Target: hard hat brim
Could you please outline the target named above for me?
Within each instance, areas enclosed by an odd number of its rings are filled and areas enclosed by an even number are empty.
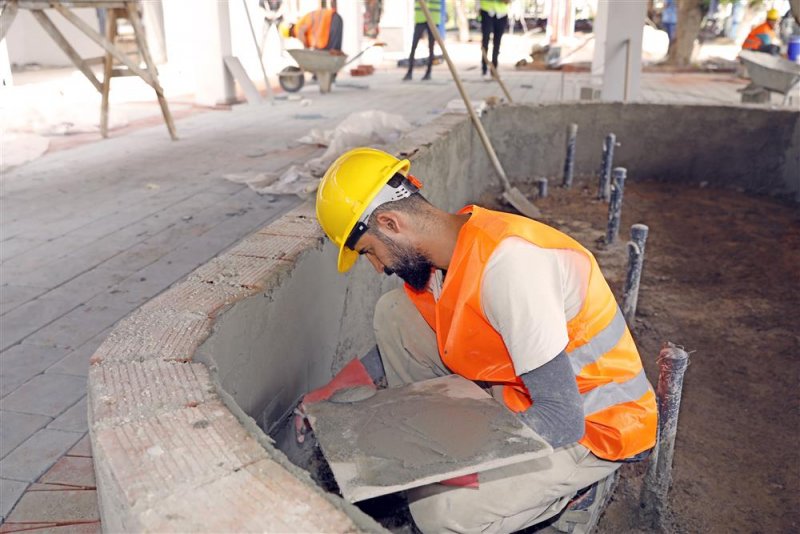
[[[340,248],[338,259],[338,265],[337,265],[339,273],[344,273],[350,270],[356,262],[359,256],[359,253],[344,246]]]

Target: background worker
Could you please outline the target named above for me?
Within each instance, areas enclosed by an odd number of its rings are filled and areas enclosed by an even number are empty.
[[[773,8],[767,11],[766,21],[759,25],[753,28],[745,40],[742,47],[745,50],[750,50],[768,53],[774,55],[778,55],[780,51],[780,42],[775,31],[777,25],[780,18],[780,15],[777,9]]]
[[[305,48],[319,50],[330,50],[341,51],[343,36],[343,20],[336,10],[335,2],[332,8],[317,9],[306,14],[296,24],[282,23],[280,27],[280,33],[284,38],[294,37],[300,40]]]
[[[423,33],[427,33],[428,49],[429,54],[428,59],[427,68],[422,80],[430,80],[434,56],[434,37],[427,23],[424,13],[416,0],[414,2],[415,24],[410,54],[408,60],[409,64],[407,74],[403,77],[403,81],[408,81],[412,79],[412,75],[414,64],[415,51]],[[441,22],[441,2],[438,0],[426,0],[428,8],[431,14],[434,23],[438,26]]]
[[[480,16],[482,37],[481,46],[486,52],[487,58],[489,55],[489,42],[491,36],[492,38],[493,46],[491,58],[492,64],[497,67],[502,36],[506,30],[508,23],[508,18],[509,0],[480,0],[479,15]],[[481,63],[483,76],[488,77],[486,61],[482,58]]]
[[[513,532],[557,515],[577,491],[611,475],[624,460],[637,459],[655,444],[657,417],[655,398],[623,316],[592,254],[569,236],[525,217],[468,206],[454,214],[437,209],[419,194],[420,183],[409,174],[410,162],[371,148],[357,148],[339,157],[327,171],[318,188],[316,213],[323,230],[339,249],[338,270],[345,273],[362,254],[379,273],[397,274],[406,285],[381,296],[374,313],[374,328],[386,381],[392,387],[455,373],[491,387],[492,395],[552,445],[554,452],[547,457],[478,473],[478,489],[432,484],[407,491],[411,514],[422,532]],[[365,364],[368,373],[375,379],[375,362]]]

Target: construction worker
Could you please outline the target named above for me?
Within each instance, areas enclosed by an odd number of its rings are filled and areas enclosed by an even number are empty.
[[[501,39],[508,25],[508,20],[509,0],[480,0],[479,14],[481,25],[482,38],[481,45],[486,52],[487,58],[489,55],[489,43],[490,37],[492,37],[493,45],[491,60],[496,69],[498,62]],[[488,78],[486,61],[482,57],[481,64],[483,77]]]
[[[768,53],[774,55],[778,55],[780,51],[780,42],[774,30],[778,24],[780,15],[777,9],[773,8],[767,11],[766,21],[759,25],[753,28],[745,40],[742,47],[745,50],[750,50]]]
[[[374,326],[378,349],[363,361],[368,374],[377,381],[379,368],[389,388],[455,373],[491,389],[492,394],[553,446],[554,452],[547,457],[478,473],[478,488],[433,484],[407,491],[411,514],[422,532],[512,532],[557,516],[576,492],[607,478],[625,461],[640,459],[655,445],[657,420],[655,396],[621,312],[592,254],[575,240],[553,228],[521,216],[468,205],[456,213],[443,212],[420,195],[421,183],[410,174],[410,162],[372,148],[356,148],[340,156],[328,169],[317,190],[316,215],[324,231],[338,248],[338,271],[345,272],[363,255],[379,273],[397,274],[406,285],[382,295],[374,311]]]
[[[300,40],[307,49],[340,51],[342,46],[343,32],[343,22],[334,5],[334,8],[318,9],[305,14],[296,24],[282,23],[279,28],[281,36],[285,38],[294,37]]]
[[[402,81],[408,81],[412,79],[412,75],[414,64],[415,51],[423,33],[427,33],[428,49],[428,59],[427,68],[422,80],[426,81],[431,79],[432,68],[434,56],[434,37],[429,27],[424,13],[418,2],[414,1],[415,24],[410,54],[408,60],[409,63],[407,72]],[[434,23],[437,27],[441,22],[441,0],[426,0],[427,6],[431,14]]]

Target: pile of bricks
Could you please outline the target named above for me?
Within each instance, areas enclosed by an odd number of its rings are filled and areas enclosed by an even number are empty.
[[[364,64],[350,70],[350,74],[353,76],[366,76],[370,75],[374,73],[374,66],[370,65]]]

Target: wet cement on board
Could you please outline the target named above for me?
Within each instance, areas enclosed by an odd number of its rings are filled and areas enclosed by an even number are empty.
[[[456,470],[474,467],[479,471],[481,465],[495,460],[499,461],[519,455],[539,452],[550,448],[518,419],[475,384],[459,377],[445,377],[400,388],[381,390],[372,398],[349,404],[322,402],[308,406],[314,431],[343,491],[357,486],[384,487],[413,484],[418,480],[438,475],[438,480],[449,478]]]

